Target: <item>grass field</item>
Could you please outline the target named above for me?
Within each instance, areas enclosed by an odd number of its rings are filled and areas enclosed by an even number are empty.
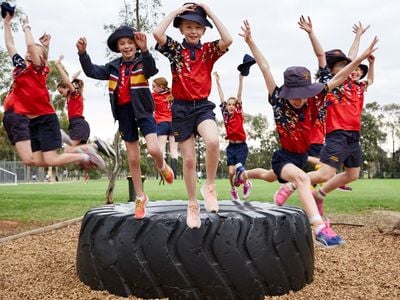
[[[24,223],[52,223],[82,216],[88,209],[103,205],[105,200],[105,194],[109,181],[91,180],[87,185],[83,181],[60,183],[41,183],[0,186],[0,220],[18,221]],[[350,184],[354,191],[350,192],[333,191],[328,197],[325,205],[327,213],[358,213],[373,210],[389,210],[400,211],[400,180],[371,180],[363,179]],[[164,200],[187,199],[183,180],[176,180],[173,185],[159,185],[157,180],[146,180],[144,184],[145,189],[151,200]],[[272,201],[272,196],[278,187],[278,183],[267,183],[260,181],[253,181],[253,190],[250,197],[250,201]],[[117,182],[114,194],[114,203],[127,202],[129,198],[128,191],[128,184],[125,179]],[[228,179],[217,180],[218,199],[230,199]],[[291,205],[299,205],[296,192],[287,202]]]

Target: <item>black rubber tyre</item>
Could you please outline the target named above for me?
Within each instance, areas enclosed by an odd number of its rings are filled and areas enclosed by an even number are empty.
[[[80,280],[92,288],[98,290],[106,290],[116,295],[125,296],[132,295],[143,298],[196,299],[262,299],[267,295],[280,295],[299,290],[313,281],[314,265],[314,254],[311,228],[304,211],[293,207],[277,207],[271,203],[254,202],[234,205],[231,201],[220,201],[220,210],[218,214],[206,213],[202,204],[201,229],[189,229],[186,224],[187,201],[151,201],[148,205],[146,219],[136,220],[133,213],[134,203],[108,205],[88,211],[82,222],[77,252],[77,269]]]

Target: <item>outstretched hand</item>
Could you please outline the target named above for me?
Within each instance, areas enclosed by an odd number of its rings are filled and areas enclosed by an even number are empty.
[[[358,22],[358,24],[354,24],[353,27],[353,33],[357,34],[355,35],[360,35],[360,36],[366,32],[370,27],[370,25],[368,25],[368,26],[364,28],[361,22]]]
[[[213,72],[213,74],[217,82],[221,79],[220,78],[218,72]]]
[[[311,18],[308,15],[307,19],[303,16],[301,16],[299,21],[298,24],[300,28],[301,29],[305,30],[307,33],[311,33],[313,29],[312,26]]]
[[[64,58],[65,57],[61,54],[57,60],[55,60],[55,65],[61,64],[61,62]]]
[[[369,61],[371,56],[373,57],[370,59],[374,60],[374,58],[373,54],[378,48],[377,49],[376,44],[377,44],[379,40],[376,35],[373,40],[369,46],[361,55],[362,59],[364,59],[368,58],[368,62]]]
[[[249,24],[248,20],[244,20],[243,22],[243,26],[241,26],[242,32],[243,33],[239,33],[239,36],[242,36],[247,44],[252,39],[251,32],[250,24]]]

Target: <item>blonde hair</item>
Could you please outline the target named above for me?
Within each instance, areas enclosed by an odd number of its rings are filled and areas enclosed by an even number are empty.
[[[238,99],[234,97],[229,97],[226,101],[226,102],[230,101],[234,101],[236,105],[238,101]]]
[[[153,80],[153,82],[159,86],[168,90],[169,90],[168,83],[167,79],[164,77],[158,77]]]

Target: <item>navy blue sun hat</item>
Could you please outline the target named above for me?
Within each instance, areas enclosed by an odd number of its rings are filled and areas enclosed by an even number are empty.
[[[280,92],[279,97],[287,99],[304,99],[309,98],[315,96],[321,92],[324,88],[324,84],[318,82],[314,83],[311,82],[311,73],[307,68],[298,66],[294,66],[286,69],[284,73],[284,84]]]
[[[340,49],[334,49],[332,50],[326,51],[325,53],[327,64],[329,68],[332,68],[336,62],[343,61],[347,61],[347,63],[351,63],[351,59],[344,54]]]
[[[192,21],[200,24],[205,27],[208,27],[213,28],[212,24],[208,21],[206,12],[205,11],[201,6],[198,6],[194,3],[186,3],[183,5],[190,4],[196,5],[196,6],[194,11],[186,11],[181,14],[177,15],[174,19],[173,24],[173,26],[178,29],[183,19],[186,20]]]
[[[238,66],[237,69],[239,72],[240,70],[240,74],[244,76],[248,76],[249,75],[249,71],[251,66],[256,63],[255,59],[251,56],[247,54],[245,54],[243,58],[243,63]]]
[[[136,31],[136,29],[130,26],[124,25],[119,27],[108,37],[107,44],[111,51],[119,53],[118,47],[117,45],[118,39],[125,37],[132,38],[134,38],[134,34]]]
[[[15,11],[15,6],[11,6],[10,4],[6,2],[2,2],[1,5],[1,14],[2,18],[5,18],[6,16],[7,11],[10,15],[11,16],[13,16]]]
[[[361,69],[363,73],[361,77],[360,76],[360,80],[362,79],[367,75],[368,71],[368,66],[364,64],[360,64],[358,67]]]

